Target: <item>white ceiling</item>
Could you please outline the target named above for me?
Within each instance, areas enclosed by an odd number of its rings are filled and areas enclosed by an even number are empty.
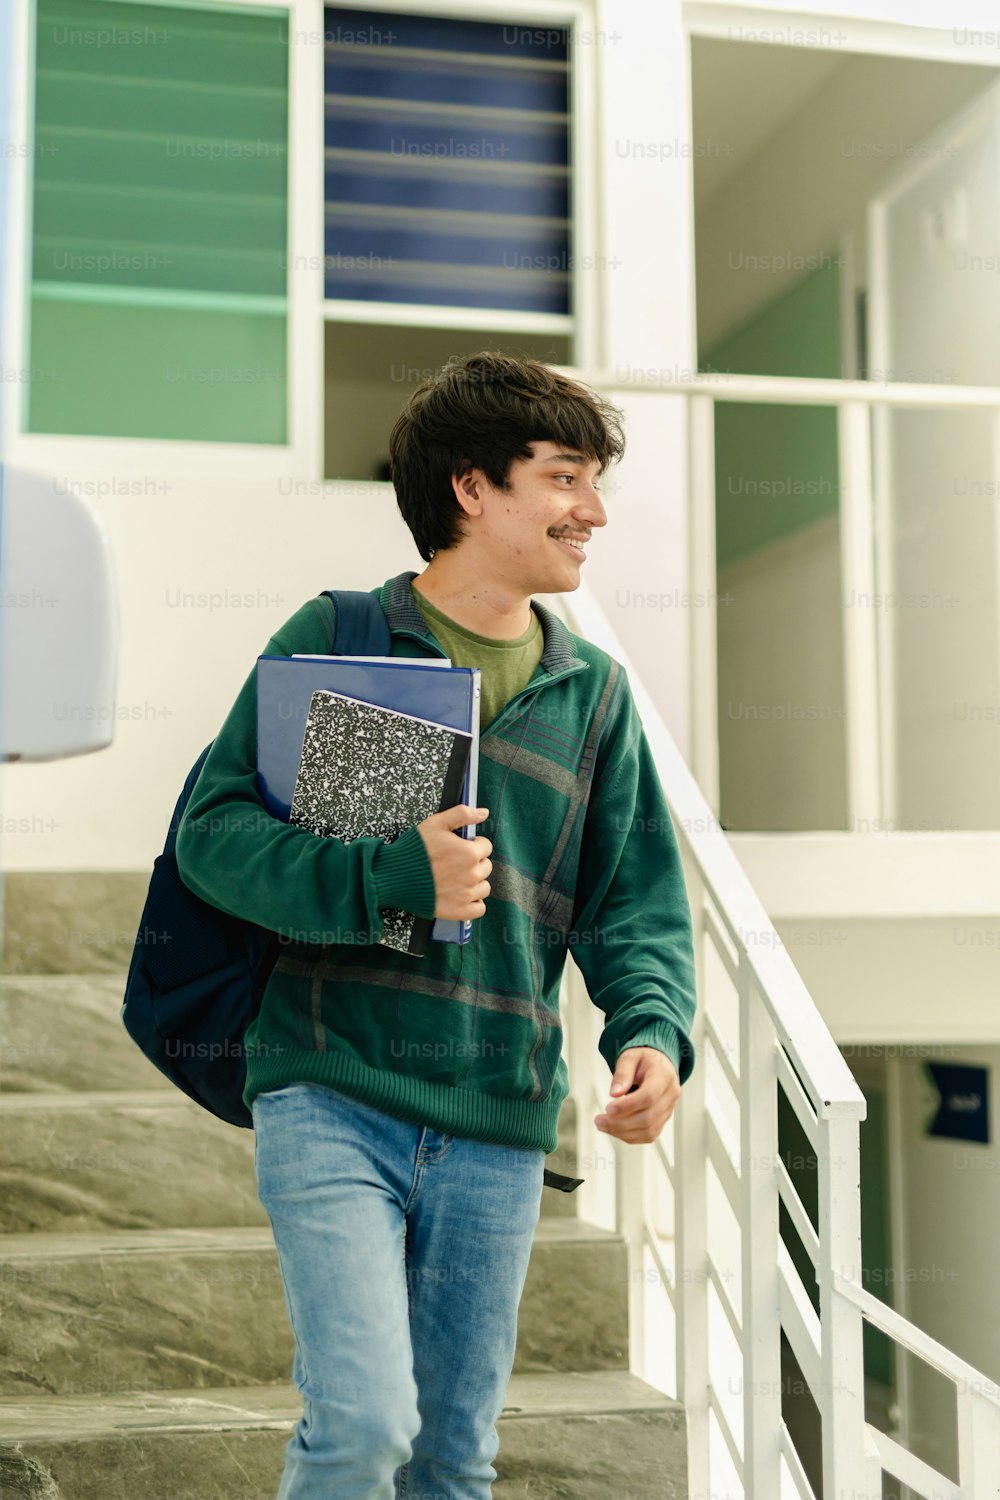
[[[791,48],[778,45],[748,44],[695,37],[691,38],[693,129],[695,157],[695,208],[699,213],[793,112],[834,73],[845,65],[847,59],[820,48]]]
[[[696,232],[698,334],[700,347],[710,347],[801,276],[791,257],[817,255],[849,237],[856,285],[865,285],[868,253],[867,214],[869,202],[905,164],[888,154],[916,148],[1000,76],[1000,56],[997,68],[869,54],[833,54],[830,49],[791,47],[696,37],[692,39],[693,168]],[[733,268],[725,251],[741,244],[760,254],[779,253],[787,257],[785,267]]]

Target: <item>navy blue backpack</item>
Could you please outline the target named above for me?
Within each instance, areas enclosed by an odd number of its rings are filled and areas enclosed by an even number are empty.
[[[207,1110],[233,1125],[253,1128],[252,1116],[242,1097],[247,1077],[243,1039],[257,1012],[280,947],[278,934],[209,905],[185,885],[179,874],[174,849],[180,821],[212,743],[201,753],[187,777],[174,810],[163,852],[156,857],[128,974],[121,1014],[124,1027],[146,1056],[169,1080]],[[336,640],[329,653],[348,655],[390,655],[391,638],[387,620],[376,596],[365,592],[327,590],[336,611]]]

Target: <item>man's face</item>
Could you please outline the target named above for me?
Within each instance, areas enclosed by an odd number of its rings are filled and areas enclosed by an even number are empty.
[[[533,442],[533,458],[512,463],[507,491],[493,489],[477,469],[455,480],[456,493],[468,512],[462,523],[469,536],[460,544],[486,575],[522,595],[571,591],[579,587],[587,543],[594,528],[607,524],[607,515],[595,484],[600,464],[554,441]]]

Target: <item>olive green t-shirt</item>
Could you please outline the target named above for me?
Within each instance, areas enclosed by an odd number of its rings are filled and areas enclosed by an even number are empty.
[[[544,646],[544,638],[538,613],[532,607],[532,623],[524,634],[507,641],[475,633],[458,624],[423,597],[415,586],[411,585],[414,600],[432,632],[454,665],[464,667],[479,667],[481,671],[480,732],[484,731],[512,696],[528,683],[540,659]]]

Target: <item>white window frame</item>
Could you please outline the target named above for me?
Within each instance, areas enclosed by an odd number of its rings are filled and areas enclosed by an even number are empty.
[[[948,117],[924,142],[928,152],[907,164],[900,164],[892,181],[870,199],[868,214],[871,278],[871,310],[869,363],[875,368],[888,369],[892,362],[889,355],[890,334],[886,319],[888,297],[885,279],[889,212],[894,202],[932,169],[935,157],[957,148],[965,136],[986,124],[988,129],[997,116],[1000,71],[992,87],[975,96],[964,108]],[[878,739],[881,756],[882,798],[881,815],[886,825],[896,827],[899,819],[898,741],[895,709],[897,672],[896,623],[887,609],[876,612],[882,692],[879,707]],[[882,501],[875,514],[875,589],[887,597],[895,592],[893,552],[898,506],[892,469],[891,414],[887,408],[876,408],[873,414],[873,436],[879,469],[876,479],[876,492]],[[994,535],[994,572],[1000,580],[1000,537]],[[1000,459],[1000,422],[993,420],[993,448]],[[993,66],[1000,70],[1000,50]],[[995,624],[1000,639],[1000,617]]]
[[[838,12],[837,6],[818,0],[814,8],[798,0],[787,8],[762,6],[753,0],[685,0],[682,6],[686,33],[748,44],[767,43],[829,51],[831,41],[844,52],[912,58],[998,67],[998,50],[995,42],[956,43],[956,28],[997,32],[1000,23],[995,14],[989,21],[984,7],[977,20],[964,20],[964,14],[976,10],[963,0],[954,0],[955,24],[951,27],[924,25],[915,14],[918,0],[899,0],[899,19],[866,17]],[[854,0],[852,12],[860,1]]]
[[[954,29],[923,26],[918,22],[842,15],[822,0],[813,9],[764,7],[750,0],[683,0],[681,7],[688,68],[693,35],[749,45],[773,44],[782,37],[792,47],[827,50],[832,42],[846,53],[895,57],[1000,68],[1000,50],[990,42],[957,44]],[[845,629],[845,700],[855,732],[847,745],[851,825],[862,815],[885,817],[884,758],[889,748],[885,730],[892,716],[891,686],[884,671],[875,682],[875,624],[855,609]],[[716,621],[712,610],[692,611],[690,668],[693,762],[696,775],[716,813],[719,809]],[[710,413],[694,382],[689,389],[691,419],[689,557],[692,593],[716,597],[714,475],[702,452]],[[871,545],[871,497],[865,475],[857,471],[851,505],[860,508],[856,525],[843,509],[841,515],[841,590],[873,588],[870,574],[876,562]],[[956,0],[956,26],[966,27],[961,0]],[[856,428],[860,436],[861,414],[855,411]]]
[[[155,470],[184,477],[247,476],[320,480],[324,471],[325,383],[324,337],[332,306],[324,299],[324,50],[321,44],[296,45],[295,34],[323,37],[324,0],[133,0],[137,3],[166,3],[182,9],[229,11],[253,8],[286,16],[292,39],[289,46],[287,392],[288,443],[264,444],[26,432],[28,385],[16,379],[0,381],[0,430],[6,435],[4,459],[13,466],[82,476],[109,470],[124,475]],[[384,304],[356,305],[355,321],[391,321],[401,327],[490,327],[500,331],[559,331],[571,334],[574,366],[601,364],[600,281],[576,267],[601,264],[598,257],[596,82],[592,48],[571,45],[571,157],[573,164],[571,285],[575,317],[557,318],[480,310],[417,308],[401,303],[396,319],[389,319]],[[6,312],[0,360],[6,369],[26,370],[30,361],[30,328],[36,0],[15,8],[9,65],[10,119],[13,139],[27,143],[24,155],[10,160],[10,231],[2,292]],[[491,0],[376,0],[373,10],[571,29],[571,34],[595,22],[592,0],[540,0],[526,4]],[[349,9],[348,0],[331,0],[334,8]],[[337,315],[350,319],[349,305]]]
[[[306,430],[294,394],[292,358],[303,338],[304,301],[290,284],[287,313],[286,346],[288,353],[288,444],[253,444],[26,432],[28,387],[20,381],[4,381],[2,429],[6,433],[4,460],[14,466],[77,476],[112,470],[121,475],[148,472],[151,468],[180,475],[231,475],[237,465],[255,474],[285,475],[303,447]],[[3,294],[7,316],[4,332],[3,364],[11,368],[29,369],[30,337],[33,164],[34,160],[35,46],[37,0],[22,7],[16,6],[8,76],[12,91],[10,120],[15,139],[25,142],[25,153],[11,162],[10,186],[11,228]],[[246,11],[253,8],[276,16],[300,8],[303,0],[232,0],[161,0],[165,4],[184,10]],[[301,230],[294,217],[291,181],[288,199],[288,255]],[[290,52],[289,98],[297,86],[296,60]],[[290,168],[295,112],[289,104]],[[156,0],[129,0],[133,3],[160,3]]]

